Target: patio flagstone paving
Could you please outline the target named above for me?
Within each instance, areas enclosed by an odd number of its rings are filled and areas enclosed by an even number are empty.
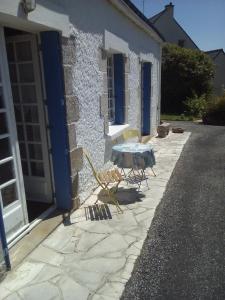
[[[130,278],[134,263],[140,252],[153,218],[155,210],[163,195],[168,181],[184,146],[189,137],[190,133],[186,132],[182,134],[175,134],[171,133],[164,139],[153,138],[150,143],[154,146],[157,164],[154,168],[157,177],[152,176],[151,169],[147,171],[150,177],[148,190],[143,182],[140,192],[125,184],[121,185],[118,195],[124,214],[117,214],[116,209],[113,205],[108,205],[112,218],[93,220],[86,218],[84,206],[93,205],[100,193],[96,192],[76,211],[70,216],[70,224],[60,226],[16,268],[10,272],[6,278],[0,285],[0,299],[8,300],[13,299],[40,299],[45,300],[52,299],[95,300],[99,299],[112,300],[119,299],[123,291],[126,282]]]

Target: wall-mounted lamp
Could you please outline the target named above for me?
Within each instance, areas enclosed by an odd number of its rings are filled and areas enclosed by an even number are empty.
[[[22,4],[25,12],[27,14],[32,11],[35,10],[36,6],[36,0],[22,0]]]

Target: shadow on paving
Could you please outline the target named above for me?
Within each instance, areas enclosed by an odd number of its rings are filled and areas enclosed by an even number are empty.
[[[185,146],[168,184],[167,189],[161,202],[157,208],[156,213],[139,257],[136,262],[131,278],[127,283],[121,299],[125,300],[146,299],[177,299],[181,300],[188,299],[225,299],[225,127],[197,125],[190,122],[174,122],[177,126],[182,126],[193,133]]]

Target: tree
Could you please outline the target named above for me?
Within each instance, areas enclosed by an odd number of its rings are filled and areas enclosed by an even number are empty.
[[[162,113],[183,113],[185,109],[184,101],[188,98],[195,96],[201,97],[203,94],[208,95],[212,92],[212,79],[214,75],[214,66],[209,56],[202,51],[183,48],[172,44],[166,44],[163,49],[162,62]]]

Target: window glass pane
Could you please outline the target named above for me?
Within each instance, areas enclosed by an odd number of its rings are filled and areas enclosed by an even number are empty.
[[[114,114],[115,108],[114,110],[115,105],[114,92],[114,86],[113,69],[113,60],[112,56],[111,56],[107,58],[107,76],[108,94],[108,114],[109,120],[112,124],[114,122],[115,116],[115,112]]]
[[[18,122],[22,122],[22,114],[20,104],[19,106],[17,105],[14,106],[16,121]]]
[[[27,136],[27,140],[30,141],[40,142],[41,140],[40,130],[39,125],[28,125],[26,126]]]
[[[44,177],[44,170],[43,163],[39,162],[31,162],[31,170],[32,176],[35,176]]]
[[[16,44],[16,48],[17,60],[20,61],[31,61],[32,59],[31,45],[30,41],[25,41],[21,42],[17,42]]]
[[[23,106],[25,121],[31,123],[38,123],[39,121],[38,115],[38,111],[37,106]]]
[[[5,139],[0,139],[0,160],[4,159],[11,156],[11,150],[10,143],[8,138],[3,138]]]
[[[12,88],[12,94],[14,103],[19,103],[20,102],[19,91],[18,86],[13,85]]]
[[[43,159],[42,152],[42,146],[39,144],[29,144],[29,155],[30,159],[34,159],[41,160]]]
[[[16,184],[14,183],[6,187],[1,190],[2,193],[3,207],[5,207],[15,201],[18,200],[17,189]]]
[[[18,81],[17,79],[16,66],[15,64],[11,64],[10,62],[9,67],[10,79],[12,83],[16,83]]]
[[[10,161],[1,165],[0,166],[0,185],[14,178],[13,164],[12,161]]]
[[[21,82],[34,82],[34,76],[33,65],[32,63],[28,63],[26,64],[18,64],[19,68],[20,83]]]
[[[13,43],[7,43],[6,47],[7,51],[7,55],[9,63],[10,62],[15,62],[15,58],[13,46]]]
[[[21,86],[22,102],[27,103],[33,103],[37,101],[36,98],[36,91],[35,86]]]
[[[7,125],[6,114],[4,113],[0,113],[0,134],[6,134],[8,131]]]
[[[19,141],[24,141],[25,140],[24,135],[24,130],[22,125],[17,125],[17,133]]]
[[[24,175],[28,176],[29,174],[28,167],[28,163],[26,161],[22,161],[22,167],[23,175]]]
[[[0,109],[3,108],[4,108],[4,99],[3,96],[4,98],[3,94],[3,90],[1,86],[0,88]]]
[[[19,144],[20,150],[20,154],[22,159],[27,159],[27,155],[26,150],[25,143],[21,143]]]

